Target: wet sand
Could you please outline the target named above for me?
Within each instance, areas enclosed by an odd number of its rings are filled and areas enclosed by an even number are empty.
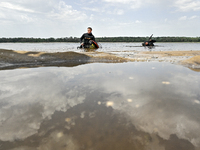
[[[200,60],[199,62],[200,55],[200,51],[176,51],[154,52],[141,52],[135,51],[133,55],[122,55],[123,51],[119,54],[113,53],[107,53],[94,51],[84,52],[60,52],[54,53],[36,52],[20,51],[6,50],[0,49],[0,69],[6,69],[26,67],[52,66],[75,66],[88,63],[111,63],[132,62],[136,61],[140,62],[157,61],[161,62],[164,61],[171,62],[179,64],[186,66],[190,68],[200,68]],[[127,52],[125,51],[124,51],[125,54]]]
[[[49,66],[75,66],[88,63],[97,62],[126,62],[127,60],[123,58],[121,58],[111,54],[110,55],[106,55],[102,53],[98,53],[98,55],[97,56],[93,55],[89,55],[86,53],[66,52],[60,53],[62,52],[55,53],[35,52],[22,51],[4,50],[0,49],[0,64],[1,64],[0,68],[3,69],[17,68],[26,67],[30,67]]]
[[[164,57],[175,56],[193,56],[200,55],[200,51],[164,51],[156,52],[150,51],[152,52],[142,52],[139,54],[145,54],[154,55],[158,54],[156,55],[160,55]]]
[[[194,68],[200,68],[199,65],[200,67],[200,55],[196,56],[195,56],[189,59],[185,60],[182,61],[182,64],[190,67],[191,66]]]

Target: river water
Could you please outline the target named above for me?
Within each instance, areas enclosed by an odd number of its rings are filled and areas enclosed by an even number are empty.
[[[73,67],[52,67],[29,69],[21,69],[0,71],[0,150],[6,150],[103,150],[196,150],[200,150],[200,79],[200,73],[184,67],[175,65],[168,63],[150,62],[141,63],[106,64],[90,64]]]
[[[147,51],[151,50],[156,51],[181,51],[200,50],[200,43],[156,43],[156,47],[152,48],[154,49],[145,48],[141,46],[141,43],[101,43],[101,44],[103,48],[98,50],[100,52],[116,52],[121,53],[119,52],[124,52],[129,51],[127,52],[136,51]],[[79,43],[0,43],[0,49],[23,50],[21,51],[34,51],[39,52],[37,51],[50,52],[63,52],[72,51],[79,52],[83,50],[77,49],[77,48],[79,45]]]

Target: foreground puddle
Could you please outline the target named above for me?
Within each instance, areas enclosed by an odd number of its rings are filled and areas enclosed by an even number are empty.
[[[167,63],[128,63],[124,64],[92,64],[80,66],[72,68],[53,68],[22,69],[7,71],[0,71],[0,149],[5,150],[134,150],[200,150],[200,144],[200,78],[199,73],[183,67],[174,65]]]

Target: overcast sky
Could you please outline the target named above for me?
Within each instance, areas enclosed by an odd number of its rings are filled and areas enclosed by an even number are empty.
[[[200,0],[72,0],[16,0],[0,0],[0,37],[56,37],[81,36],[84,31],[85,33],[88,26],[93,26],[93,32],[97,37],[106,36],[147,36],[153,33],[156,36],[200,36]]]

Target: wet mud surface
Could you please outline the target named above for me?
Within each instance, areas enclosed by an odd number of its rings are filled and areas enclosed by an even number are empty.
[[[52,53],[42,52],[20,51],[6,50],[0,49],[0,69],[4,69],[27,68],[33,67],[50,66],[64,66],[66,67],[71,66],[75,66],[90,63],[111,63],[134,62],[148,62],[152,61],[163,62],[169,62],[177,64],[183,65],[190,68],[196,68],[194,69],[200,68],[200,64],[199,59],[200,55],[200,51],[159,51],[161,52],[155,51],[146,52],[134,51],[123,51],[119,53],[118,51],[113,51],[108,53],[104,52],[93,51],[71,52],[62,52]]]
[[[86,150],[90,149],[101,150],[103,149],[108,150],[112,149],[121,150],[200,150],[200,96],[199,92],[200,88],[200,79],[199,72],[179,65],[175,65],[168,63],[150,62],[134,62],[130,63],[108,64],[90,64],[73,67],[46,67],[25,69],[5,70],[0,70],[0,149],[5,150],[42,150],[46,149],[51,150]]]
[[[79,53],[75,52],[59,52],[55,53],[37,52],[20,51],[6,50],[2,50],[1,48],[0,53],[0,68],[3,69],[21,68],[24,67],[30,68],[30,67],[51,66],[75,66],[88,63],[96,62],[105,62],[109,63],[116,62],[127,62],[127,59],[119,57],[115,56],[117,55],[102,53],[94,52],[95,54],[90,55],[90,53],[86,52]]]

